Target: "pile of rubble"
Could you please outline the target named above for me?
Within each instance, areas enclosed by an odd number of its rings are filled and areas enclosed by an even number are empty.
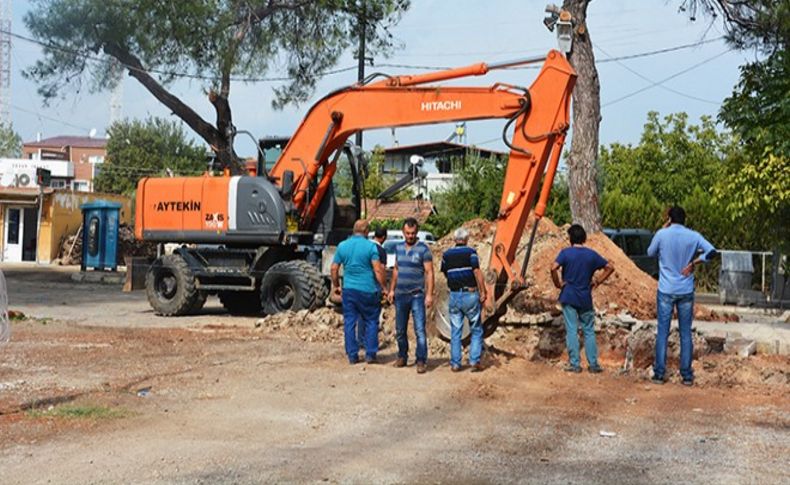
[[[156,254],[156,243],[140,241],[135,238],[133,227],[122,223],[119,227],[117,259],[118,264],[124,264],[125,257],[154,257]],[[82,227],[76,233],[62,238],[60,245],[60,250],[58,256],[58,263],[61,265],[79,265],[82,261],[82,240],[83,238]]]
[[[616,271],[604,284],[594,290],[593,299],[599,314],[618,314],[624,311],[641,320],[656,319],[655,300],[658,282],[638,268],[605,234],[597,233],[589,236],[586,245],[599,253],[615,267]],[[566,227],[560,228],[547,218],[543,218],[539,223],[527,273],[528,288],[516,297],[511,304],[516,313],[527,315],[545,312],[558,312],[557,299],[559,292],[551,281],[550,270],[560,250],[569,245]],[[477,219],[463,224],[470,234],[469,245],[477,250],[482,264],[486,266],[490,256],[495,226],[494,222]],[[695,305],[695,318],[699,320],[713,320],[717,321],[738,319],[732,316],[719,314],[701,305]],[[522,265],[534,218],[530,216],[518,248],[515,260]],[[454,244],[452,234],[440,240],[433,248],[435,261],[443,252]],[[446,284],[441,276],[437,278],[437,288],[441,291],[446,291]]]

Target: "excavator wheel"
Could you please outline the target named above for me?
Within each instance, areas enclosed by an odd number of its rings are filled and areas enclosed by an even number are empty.
[[[297,311],[305,309],[312,310],[317,307],[318,295],[320,288],[317,282],[322,277],[316,268],[303,261],[284,261],[272,265],[264,275],[261,286],[261,300],[265,314],[273,314],[285,311]]]
[[[292,261],[291,263],[297,266],[309,276],[314,292],[315,297],[314,305],[316,308],[325,306],[329,293],[329,287],[325,284],[323,276],[320,273],[313,265],[306,261],[300,261]]]
[[[449,292],[445,291],[438,291],[433,306],[433,324],[438,335],[443,340],[449,342],[451,338],[451,326],[449,314]],[[480,316],[483,320],[484,332],[484,338],[490,337],[497,328],[499,319],[499,315],[487,316],[484,314]],[[464,319],[462,330],[462,344],[465,346],[469,344],[471,334],[468,320]]]
[[[146,274],[146,292],[148,300],[151,306],[158,315],[167,316],[185,315],[195,311],[196,306],[201,297],[196,287],[197,280],[194,274],[182,257],[176,254],[160,256],[153,264]]]
[[[261,300],[257,291],[220,291],[217,296],[224,308],[232,315],[257,315],[261,313]]]

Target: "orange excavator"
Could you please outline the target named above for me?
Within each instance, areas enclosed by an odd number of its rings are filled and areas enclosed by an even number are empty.
[[[360,191],[367,167],[359,149],[348,144],[347,139],[361,130],[489,119],[504,119],[503,140],[510,150],[491,256],[484,276],[489,295],[495,295],[487,312],[486,329],[492,330],[509,300],[524,287],[529,251],[523,264],[514,259],[530,211],[534,209],[536,220],[532,237],[545,208],[568,128],[571,94],[577,74],[562,53],[553,49],[546,56],[493,64],[481,63],[459,68],[411,76],[371,75],[363,82],[331,92],[311,108],[268,174],[259,159],[257,176],[210,176],[179,178],[144,178],[138,184],[135,228],[138,239],[184,244],[171,254],[159,256],[146,275],[146,294],[155,312],[162,315],[182,315],[200,310],[209,294],[216,294],[231,313],[274,313],[287,310],[313,309],[324,304],[328,294],[327,280],[320,270],[324,250],[348,236],[352,222],[362,214]],[[460,87],[436,83],[540,62],[544,63],[530,88],[497,83],[484,87]],[[332,182],[344,152],[353,178],[353,214],[344,214],[337,203]],[[440,315],[434,320],[440,333],[449,337],[449,327]]]

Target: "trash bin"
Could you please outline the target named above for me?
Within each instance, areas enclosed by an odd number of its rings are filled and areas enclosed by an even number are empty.
[[[117,254],[119,225],[120,203],[100,200],[80,205],[83,214],[82,249],[82,261],[81,268],[83,272],[88,268],[116,271],[117,267]]]

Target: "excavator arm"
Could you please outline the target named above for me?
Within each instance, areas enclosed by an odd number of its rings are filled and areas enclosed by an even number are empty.
[[[553,50],[544,58],[523,60],[493,65],[482,64],[415,76],[388,77],[375,83],[359,84],[333,92],[313,106],[291,139],[269,175],[277,184],[292,183],[289,192],[299,228],[308,230],[336,170],[336,164],[330,155],[343,147],[348,137],[360,130],[499,118],[507,120],[502,138],[510,149],[491,256],[485,277],[488,294],[492,296],[492,306],[487,309],[489,316],[496,316],[523,286],[530,249],[521,265],[515,260],[518,243],[524,230],[530,210],[534,207],[536,221],[531,233],[533,240],[538,220],[543,216],[569,124],[570,99],[576,76],[575,71],[561,53]],[[485,75],[489,71],[537,62],[545,60],[537,77],[528,89],[497,83],[489,87],[453,87],[428,84],[465,77]]]

